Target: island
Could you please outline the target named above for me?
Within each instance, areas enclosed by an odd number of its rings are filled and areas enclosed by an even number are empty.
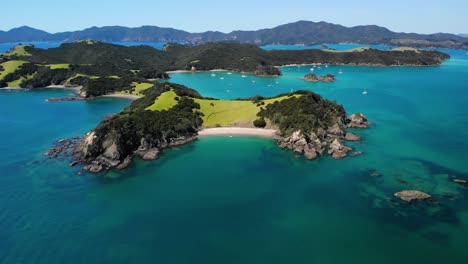
[[[337,160],[346,157],[354,150],[344,142],[360,140],[359,136],[347,131],[346,128],[367,128],[370,124],[364,114],[358,113],[348,116],[342,106],[309,91],[298,91],[271,97],[256,96],[251,98],[234,100],[220,100],[201,96],[197,91],[181,85],[159,81],[169,78],[168,71],[198,71],[225,70],[264,77],[282,75],[280,66],[306,64],[388,66],[437,66],[450,57],[446,54],[435,51],[404,49],[385,51],[373,49],[356,49],[349,51],[293,50],[266,51],[254,45],[230,43],[208,43],[195,46],[167,44],[162,51],[146,46],[128,47],[94,41],[80,41],[73,43],[64,43],[60,47],[44,50],[23,44],[0,56],[0,87],[18,87],[26,89],[49,87],[74,87],[77,93],[76,97],[65,99],[70,101],[91,99],[95,97],[111,95],[137,99],[120,113],[109,116],[84,137],[60,141],[58,146],[47,152],[50,157],[57,157],[65,150],[73,150],[72,166],[83,164],[84,169],[95,173],[109,170],[127,168],[136,157],[145,160],[156,160],[165,149],[190,143],[197,139],[199,135],[209,135],[229,131],[274,137],[280,147],[290,150],[311,160],[328,154]],[[309,75],[306,79],[324,81],[334,81],[334,75],[321,76]],[[351,155],[356,156],[363,153],[355,150]],[[60,100],[52,97],[51,101]]]
[[[158,83],[143,91],[143,97],[135,101],[120,113],[104,121],[77,143],[74,149],[74,164],[83,163],[84,169],[96,173],[115,168],[120,169],[128,168],[134,158],[149,160],[157,159],[164,149],[187,144],[196,140],[199,132],[211,128],[211,131],[221,128],[221,134],[229,134],[229,130],[233,128],[234,134],[243,129],[254,134],[259,130],[261,135],[275,138],[279,146],[290,150],[311,160],[324,155],[330,155],[336,159],[345,158],[352,149],[344,144],[346,140],[359,140],[358,136],[344,130],[350,127],[366,127],[370,124],[362,113],[347,116],[343,107],[309,91],[299,91],[267,98],[258,96],[249,99],[221,100],[201,96],[197,91],[181,85],[170,83]]]
[[[336,82],[335,75],[331,74],[327,74],[323,76],[318,77],[316,74],[312,73],[304,76],[303,80],[304,80],[308,82]]]
[[[80,41],[72,43],[64,43],[59,48],[39,49],[29,45],[21,45],[16,47],[9,52],[0,55],[0,87],[33,89],[46,87],[52,85],[66,87],[79,87],[81,96],[87,98],[105,95],[128,90],[138,91],[148,87],[156,80],[169,78],[168,71],[197,71],[224,70],[265,77],[282,75],[280,66],[289,65],[312,64],[343,65],[400,66],[435,66],[450,58],[447,54],[435,51],[428,51],[412,49],[402,49],[387,51],[372,49],[356,49],[348,51],[298,50],[280,50],[266,51],[255,45],[220,42],[207,43],[195,46],[191,46],[176,44],[167,44],[162,51],[148,46],[135,46],[129,47],[93,41]]]

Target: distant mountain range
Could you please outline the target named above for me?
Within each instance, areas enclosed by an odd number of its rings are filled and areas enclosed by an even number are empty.
[[[468,34],[460,34],[458,35],[466,38],[468,38]]]
[[[175,42],[196,44],[214,41],[227,41],[262,45],[273,44],[295,44],[314,45],[340,43],[375,44],[380,44],[400,46],[425,47],[435,47],[468,49],[468,39],[459,35],[443,33],[432,34],[400,33],[390,31],[386,28],[373,25],[349,27],[323,22],[298,21],[298,22],[283,25],[273,28],[254,31],[235,31],[228,33],[224,33],[216,31],[209,31],[201,33],[192,33],[171,28],[163,28],[155,26],[144,26],[136,28],[131,28],[118,26],[94,27],[78,31],[57,33],[53,34],[40,30],[25,26],[5,31],[0,31],[0,42],[45,41],[63,41],[67,42],[90,39],[107,42],[132,41],[145,42]]]

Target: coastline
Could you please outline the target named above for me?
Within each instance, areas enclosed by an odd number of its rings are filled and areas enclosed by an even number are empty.
[[[349,66],[358,67],[364,67],[381,68],[402,67],[436,67],[441,66],[443,62],[439,63],[441,64],[424,65],[416,64],[396,64],[386,65],[382,64],[356,63],[327,63],[329,64],[323,63],[318,63],[296,64],[290,64],[278,66],[274,66],[280,68],[295,67],[316,66],[341,66],[345,67]]]
[[[73,86],[57,85],[52,85],[42,88],[38,88],[41,89],[57,89],[72,90],[78,93],[79,93],[82,88],[82,86]]]
[[[182,73],[195,73],[212,72],[229,72],[228,70],[222,69],[214,69],[212,70],[205,70],[207,71],[199,70],[194,71],[190,70],[180,70],[166,71],[167,74]]]
[[[115,93],[113,94],[104,95],[97,97],[100,98],[112,98],[121,99],[125,99],[133,101],[137,100],[141,98],[140,96],[124,94],[119,94]]]
[[[17,87],[3,87],[5,88],[0,88],[0,92],[1,90],[10,91],[24,91],[29,90],[29,89]]]
[[[71,90],[76,92],[79,93],[82,88],[82,86],[73,86],[73,87],[61,85],[50,85],[50,86],[38,88],[30,88],[12,87],[8,87],[0,88],[0,90],[9,90],[22,91],[26,91],[34,89],[56,89]]]
[[[204,129],[198,132],[199,137],[218,136],[254,136],[270,138],[278,138],[277,130],[271,129],[253,128],[231,127],[220,127],[218,128],[210,128]]]

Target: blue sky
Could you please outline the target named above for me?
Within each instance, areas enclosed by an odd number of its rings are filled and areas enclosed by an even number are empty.
[[[194,32],[213,30],[227,32],[237,29],[247,30],[273,27],[282,24],[300,20],[323,21],[349,26],[376,24],[400,32],[434,33],[438,32],[461,33],[468,33],[468,0],[447,0],[443,1],[427,0],[404,0],[376,1],[364,0],[360,1],[344,0],[271,0],[267,1],[241,0],[222,1],[204,0],[180,1],[135,0],[131,1],[88,0],[70,1],[46,0],[37,1],[24,0],[22,1],[2,1],[1,5],[0,30],[8,30],[15,27],[26,25],[52,32],[57,32],[77,30],[93,26],[101,26],[118,25],[134,27],[145,25],[153,25],[176,28]]]

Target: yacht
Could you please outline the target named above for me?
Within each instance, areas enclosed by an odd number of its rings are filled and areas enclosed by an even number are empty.
[[[365,90],[361,93],[364,95],[368,95],[368,91],[366,90]]]

